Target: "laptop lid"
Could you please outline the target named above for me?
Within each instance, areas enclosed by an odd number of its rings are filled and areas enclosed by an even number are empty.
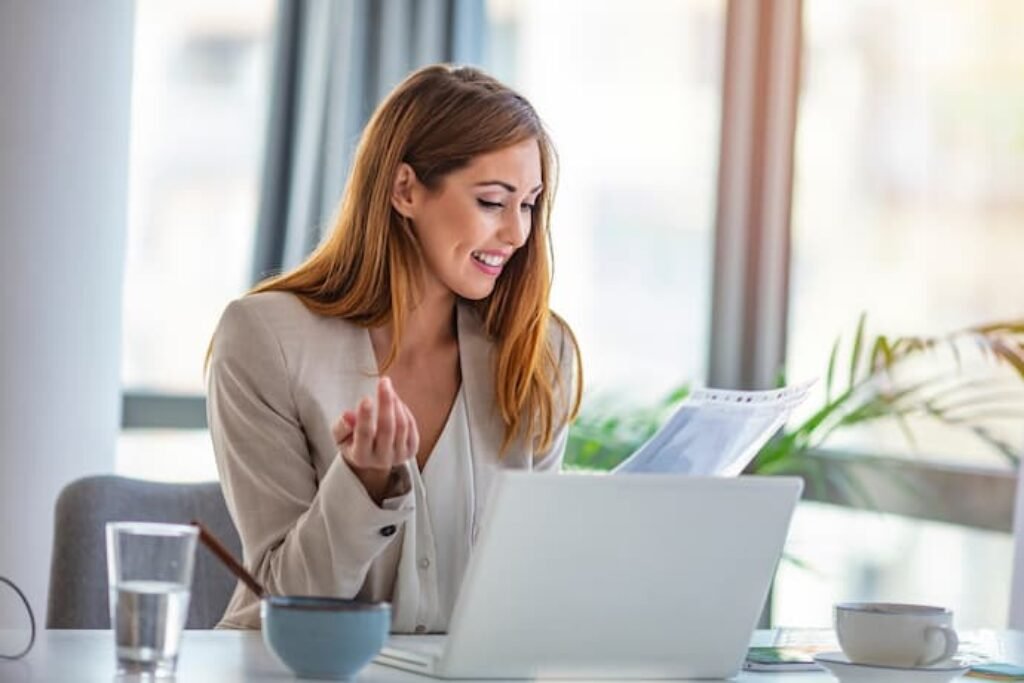
[[[649,678],[728,677],[737,674],[764,603],[802,485],[800,479],[775,477],[706,478],[664,475],[542,475],[507,470],[496,479],[483,520],[483,527],[455,606],[444,651],[435,664],[435,675],[453,678]]]

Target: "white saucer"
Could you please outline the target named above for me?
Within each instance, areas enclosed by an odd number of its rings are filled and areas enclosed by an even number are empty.
[[[945,683],[956,679],[968,672],[970,667],[955,662],[925,667],[905,668],[851,663],[843,652],[826,652],[814,655],[814,660],[842,682],[870,681],[876,683],[887,681],[906,683]]]

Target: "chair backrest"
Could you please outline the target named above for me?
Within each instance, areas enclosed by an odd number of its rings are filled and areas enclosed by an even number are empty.
[[[114,476],[96,476],[77,480],[65,487],[58,498],[55,509],[55,534],[50,576],[47,628],[102,629],[110,628],[106,558],[105,523],[112,521],[135,521],[187,523],[192,519],[201,520],[237,557],[241,558],[241,544],[218,483],[176,484],[149,482]],[[237,581],[206,548],[198,547],[196,555],[187,628],[213,628],[222,616]]]

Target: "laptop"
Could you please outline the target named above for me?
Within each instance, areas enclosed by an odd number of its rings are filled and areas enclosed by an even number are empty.
[[[447,636],[392,636],[375,662],[440,678],[726,678],[738,674],[764,603],[803,484],[800,479],[777,477],[704,478],[658,474],[605,475],[563,474],[555,476],[508,470],[497,475],[483,517],[482,528],[451,617]]]

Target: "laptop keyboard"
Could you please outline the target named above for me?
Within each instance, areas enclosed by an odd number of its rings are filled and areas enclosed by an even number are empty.
[[[426,657],[438,657],[442,654],[445,639],[447,635],[433,635],[405,636],[400,635],[392,636],[386,644],[386,647],[422,655]]]

